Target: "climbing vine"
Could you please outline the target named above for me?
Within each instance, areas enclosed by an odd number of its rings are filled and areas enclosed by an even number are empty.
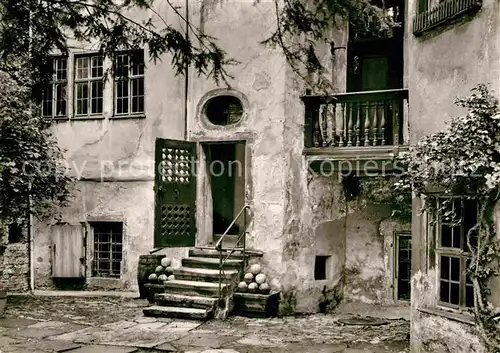
[[[395,23],[391,15],[384,7],[384,1],[356,0],[290,0],[282,1],[274,0],[277,27],[263,43],[271,47],[277,47],[282,50],[288,63],[292,69],[303,81],[310,88],[318,92],[331,93],[331,84],[321,53],[324,48],[329,46],[332,52],[343,47],[336,47],[332,39],[334,31],[345,30],[346,24],[355,36],[367,36],[383,38],[392,36],[392,28],[401,24]]]
[[[482,84],[473,89],[468,97],[457,99],[456,104],[469,110],[466,115],[452,119],[444,130],[425,137],[396,160],[403,171],[394,183],[394,190],[402,195],[409,195],[410,191],[423,200],[423,210],[433,214],[437,212],[446,217],[449,210],[449,205],[433,202],[432,193],[444,196],[460,196],[466,199],[475,200],[479,207],[477,223],[467,234],[467,242],[471,252],[471,260],[467,270],[474,287],[474,313],[476,325],[490,352],[500,352],[500,308],[496,308],[489,300],[491,282],[497,275],[500,262],[500,248],[494,225],[494,208],[500,197],[500,118],[499,101],[491,94],[486,86]],[[469,237],[475,232],[478,241],[473,245]]]

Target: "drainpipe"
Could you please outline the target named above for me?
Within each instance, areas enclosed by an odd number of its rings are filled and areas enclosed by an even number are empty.
[[[34,288],[35,284],[34,277],[34,247],[32,225],[33,227],[33,219],[31,209],[31,192],[32,186],[30,181],[28,187],[27,212],[28,220],[27,229],[28,237],[29,269],[29,283],[31,294],[34,294]],[[31,55],[32,45],[33,32],[32,25],[32,13],[30,10],[29,17],[29,26],[28,30],[29,40],[28,57],[31,59]],[[30,105],[30,117],[32,114],[32,109]],[[31,61],[30,59],[30,65]]]
[[[35,288],[34,267],[34,246],[33,225],[33,218],[30,211],[28,228],[29,250],[29,267],[30,275],[29,273],[30,279],[30,290],[33,295],[34,293]]]
[[[34,278],[34,252],[33,229],[33,217],[31,211],[31,183],[29,183],[28,188],[28,195],[27,206],[28,220],[27,229],[28,241],[29,263],[29,280],[30,290],[33,295],[34,293],[34,287],[35,283]]]
[[[184,140],[188,140],[188,102],[189,80],[189,65],[186,65],[184,74],[185,78],[184,95],[185,100],[184,101]],[[189,0],[185,0],[185,17],[186,21],[185,26],[186,24],[185,33],[186,38],[189,42]]]

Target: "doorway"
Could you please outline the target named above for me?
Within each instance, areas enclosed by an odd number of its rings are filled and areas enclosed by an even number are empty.
[[[381,38],[365,34],[357,34],[351,27],[349,33],[348,53],[347,92],[359,92],[379,90],[396,89],[403,87],[404,56],[404,2],[400,0],[389,0],[383,1],[375,0],[375,4],[384,9],[387,15],[392,17],[395,25],[392,29],[392,36],[385,38]]]
[[[211,192],[212,234],[215,240],[216,235],[221,235],[230,227],[228,235],[239,235],[243,228],[243,219],[237,219],[232,227],[231,224],[245,204],[245,142],[227,142],[223,143],[211,143],[204,145],[208,173],[207,178],[210,186],[207,191]]]
[[[411,288],[411,257],[412,253],[411,244],[411,233],[395,233],[395,271],[396,299],[401,300],[410,300]]]

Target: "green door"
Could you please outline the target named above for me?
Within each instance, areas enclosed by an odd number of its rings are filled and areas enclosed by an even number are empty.
[[[387,57],[382,56],[378,57],[369,57],[361,58],[361,84],[360,91],[383,90],[388,88],[388,71],[389,67]]]
[[[155,226],[154,247],[189,247],[195,245],[196,225],[196,143],[184,141],[157,138],[156,142],[155,157]]]

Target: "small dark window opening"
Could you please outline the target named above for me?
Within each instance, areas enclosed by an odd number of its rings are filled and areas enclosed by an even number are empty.
[[[8,242],[11,243],[18,243],[22,241],[23,239],[23,227],[17,223],[13,223],[8,225]]]
[[[343,176],[342,182],[346,200],[349,201],[356,199],[361,193],[361,183],[360,178],[355,175],[352,173]]]
[[[315,260],[314,277],[315,280],[323,280],[327,279],[327,264],[329,257],[330,256],[316,256]]]
[[[123,223],[119,222],[99,222],[93,224],[94,234],[94,246],[93,277],[108,277],[119,278],[121,274],[121,264],[123,257],[122,253],[123,237]]]
[[[213,124],[222,126],[234,124],[240,121],[243,115],[243,108],[241,102],[238,98],[233,96],[224,95],[212,98],[206,103],[205,108],[205,114],[209,121]]]

